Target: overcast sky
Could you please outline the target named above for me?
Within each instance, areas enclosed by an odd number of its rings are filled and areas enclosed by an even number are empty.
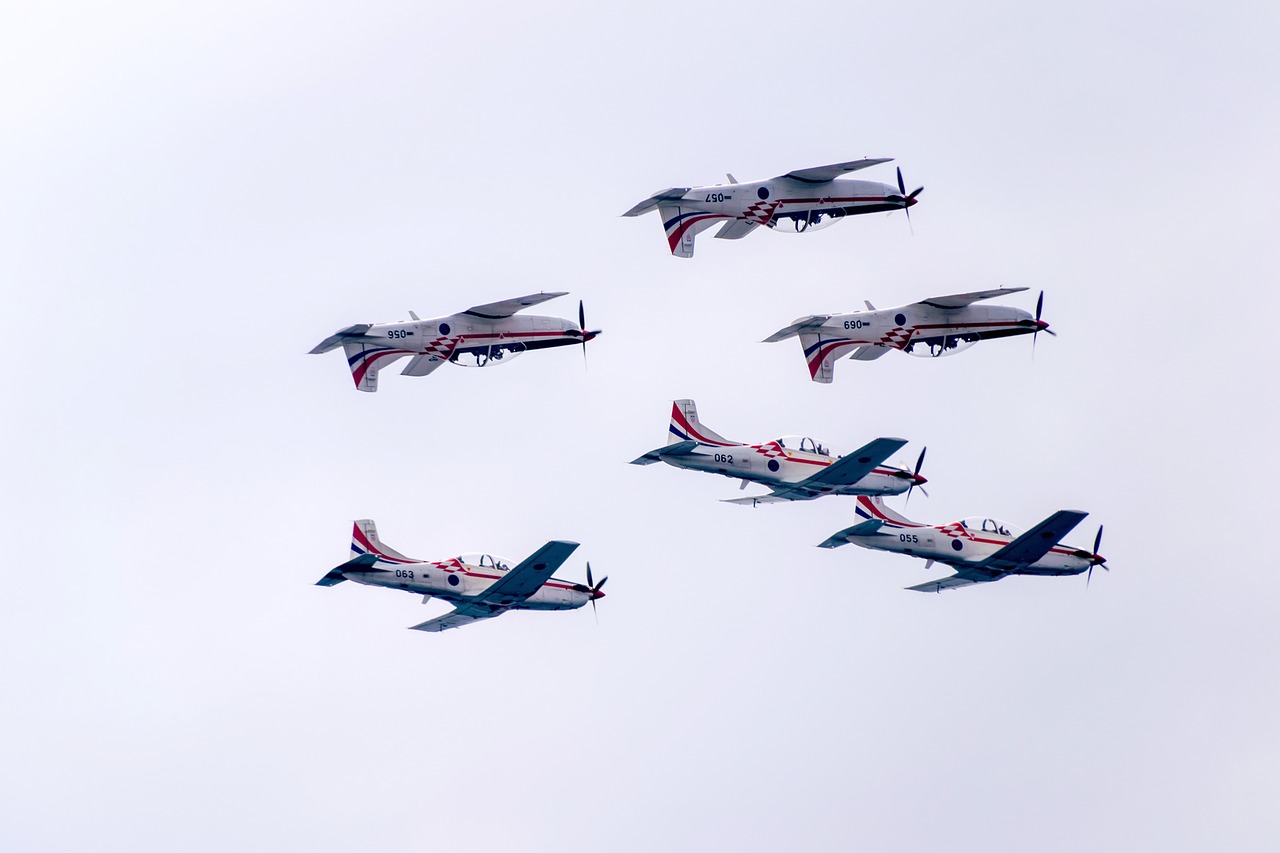
[[[12,548],[0,603],[0,848],[7,850],[1273,850],[1280,846],[1276,509],[1276,211],[1280,16],[1264,4],[966,3],[503,4],[13,3],[0,8],[0,282],[15,371],[4,420],[3,506]],[[984,513],[1027,527],[1062,507],[1091,513],[1067,542],[1088,546],[1100,522],[1110,567],[1086,593],[1084,578],[1019,578],[931,597],[901,589],[939,574],[901,556],[813,546],[853,520],[849,498],[750,509],[717,502],[741,494],[730,480],[627,461],[664,442],[671,399],[692,396],[711,429],[746,442],[801,432],[848,450],[880,435],[907,437],[906,460],[926,445],[930,496],[914,495],[907,514],[931,523]],[[421,559],[485,550],[518,560],[552,537],[583,543],[560,576],[610,575],[599,613],[519,613],[437,636],[404,630],[446,608],[386,589],[311,584],[346,556],[351,520],[365,516],[390,546]],[[671,258],[657,218],[618,215],[660,188],[754,179],[862,156],[889,156],[924,193],[912,214],[862,216],[809,236],[700,237],[694,260]],[[572,292],[540,308],[605,329],[584,361],[573,348],[529,355],[501,369],[384,377],[376,395],[356,393],[340,356],[305,353],[343,325],[444,314],[542,289]],[[1032,311],[1039,289],[1058,338],[991,342],[951,358],[839,362],[833,386],[810,383],[796,342],[757,343],[795,317],[998,286],[1032,288],[1004,301]],[[891,164],[862,173],[892,183]]]

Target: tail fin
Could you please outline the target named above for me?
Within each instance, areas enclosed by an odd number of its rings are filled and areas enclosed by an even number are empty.
[[[863,495],[857,497],[855,512],[860,519],[879,521],[890,527],[918,527],[925,526],[910,520],[886,506],[882,498],[878,496],[869,496]]]
[[[673,401],[668,440],[668,445],[690,440],[696,441],[703,444],[728,446],[736,444],[702,425],[699,419],[695,402],[689,399]]]
[[[377,390],[378,371],[382,367],[402,357],[414,354],[410,351],[352,341],[343,342],[343,347],[357,390],[372,392]]]
[[[819,332],[801,332],[799,335],[807,365],[813,381],[829,385],[833,380],[835,360],[841,358],[850,350],[861,345],[842,339],[824,339]]]
[[[367,554],[371,554],[382,560],[390,562],[418,562],[384,545],[378,537],[375,521],[368,519],[354,521],[350,550],[352,559]]]
[[[662,205],[658,209],[672,254],[678,257],[691,258],[694,253],[694,239],[697,234],[715,224],[720,220],[731,218],[724,214],[719,214],[679,207]]]

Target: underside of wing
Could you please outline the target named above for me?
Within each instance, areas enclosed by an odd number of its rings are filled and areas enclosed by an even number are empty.
[[[1061,510],[1038,524],[984,560],[980,565],[1002,571],[1010,571],[1026,567],[1041,559],[1088,515],[1084,511]]]
[[[550,541],[509,571],[474,600],[478,604],[505,608],[521,602],[533,595],[569,557],[577,547],[578,543],[566,541]]]
[[[926,592],[937,592],[977,584],[993,582],[1002,579],[1005,575],[998,573],[986,573],[978,571],[965,570],[949,577],[912,586],[905,588],[908,590]]]
[[[714,236],[718,239],[740,239],[746,236],[759,227],[760,222],[743,219],[735,219],[726,222]]]
[[[1027,287],[1018,287],[1014,288],[1004,288],[932,297],[915,304],[944,309],[952,309],[964,307],[978,301],[989,299],[1013,293],[1025,291]]]
[[[522,310],[559,297],[567,294],[567,292],[550,292],[533,294],[497,302],[474,306],[461,313],[486,319],[497,319],[509,317]]]
[[[772,503],[789,502],[795,499],[781,494],[765,494],[765,495],[742,497],[731,499],[724,499],[722,502],[738,505],[753,506]]]
[[[407,364],[400,374],[410,376],[427,376],[448,360],[448,354],[432,353],[423,353],[414,356]]]
[[[792,171],[782,177],[810,183],[820,183],[829,181],[848,173],[891,161],[893,158],[870,158]]]
[[[890,351],[889,347],[878,345],[870,345],[857,348],[849,356],[849,360],[869,361],[877,359]]]
[[[411,626],[411,630],[430,632],[440,632],[450,629],[460,627],[478,621],[495,617],[506,611],[502,608],[479,608],[464,606],[436,618]]]
[[[840,458],[822,470],[796,485],[803,487],[818,486],[852,486],[865,477],[907,443],[905,439],[881,437],[874,440],[855,451]]]

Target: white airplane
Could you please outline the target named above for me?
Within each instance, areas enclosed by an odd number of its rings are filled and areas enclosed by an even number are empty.
[[[608,577],[594,584],[588,562],[586,585],[554,578],[551,574],[564,563],[579,543],[551,540],[513,568],[508,561],[486,554],[467,554],[440,561],[413,560],[383,544],[378,537],[374,521],[365,519],[354,522],[351,545],[352,559],[328,572],[316,585],[329,587],[348,580],[363,584],[399,589],[423,596],[424,604],[434,596],[455,605],[451,612],[410,627],[414,630],[438,632],[501,615],[509,610],[574,610],[605,596],[601,590]]]
[[[926,452],[922,450],[914,471],[884,465],[885,460],[908,442],[898,438],[878,438],[849,454],[842,456],[820,442],[808,437],[789,436],[757,444],[745,444],[725,439],[700,423],[694,401],[686,399],[673,402],[667,445],[648,452],[630,464],[647,465],[662,461],[675,467],[721,474],[742,480],[741,489],[753,481],[769,486],[771,493],[723,501],[734,504],[756,506],[760,504],[813,499],[828,494],[859,495],[900,494],[928,482],[918,473]]]
[[[858,497],[856,513],[862,522],[833,534],[818,547],[834,548],[851,543],[870,549],[901,553],[927,560],[926,569],[937,561],[957,570],[955,575],[906,588],[913,591],[934,592],[975,584],[993,582],[1015,574],[1050,576],[1075,575],[1088,571],[1087,583],[1095,565],[1107,570],[1106,559],[1098,554],[1102,533],[1100,525],[1092,551],[1059,545],[1060,541],[1086,517],[1087,513],[1073,510],[1058,511],[1026,532],[1021,532],[999,520],[980,517],[967,518],[949,524],[932,526],[913,522],[887,508],[879,497]]]
[[[853,161],[794,171],[768,180],[740,184],[729,174],[727,186],[669,188],[655,193],[622,215],[633,218],[658,209],[672,254],[684,258],[693,257],[695,235],[715,224],[724,223],[714,237],[722,239],[740,239],[763,225],[779,233],[805,233],[823,228],[852,215],[908,209],[915,204],[923,186],[906,193],[900,168],[897,173],[897,186],[862,180],[836,180],[841,175],[891,161],[892,157]]]
[[[1027,290],[1024,286],[940,296],[896,308],[877,310],[868,300],[867,311],[841,314],[821,314],[802,317],[767,338],[763,342],[776,342],[798,335],[813,382],[832,383],[835,361],[848,353],[851,360],[868,361],[877,359],[894,348],[923,358],[955,354],[981,340],[1030,334],[1035,338],[1041,331],[1056,336],[1040,318],[1044,294],[1041,290],[1034,316],[1020,309],[1003,306],[973,306],[975,302]]]
[[[524,309],[567,294],[563,292],[535,294],[472,307],[460,313],[423,321],[411,310],[411,321],[382,324],[358,324],[347,327],[330,336],[311,350],[311,354],[324,353],[341,346],[344,350],[357,390],[376,392],[379,368],[406,356],[413,356],[401,373],[410,376],[426,376],[446,361],[465,366],[483,367],[506,363],[522,352],[578,344],[586,345],[602,331],[586,331],[583,307],[580,300],[578,323],[555,317],[515,315]]]

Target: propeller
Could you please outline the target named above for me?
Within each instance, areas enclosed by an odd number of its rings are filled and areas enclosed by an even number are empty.
[[[1106,564],[1106,559],[1098,554],[1104,526],[1100,525],[1096,535],[1091,557],[1091,561],[1086,580],[1086,585],[1087,589],[1091,579],[1091,575],[1094,565],[1099,565],[1105,570],[1109,572],[1109,568]]]
[[[909,210],[912,202],[923,190],[923,186],[918,187],[908,194],[906,190],[904,181],[900,167],[896,169],[897,184],[901,197],[904,203],[904,209],[910,228],[911,226]]]
[[[586,567],[587,582],[586,589],[591,595],[591,603],[593,610],[593,616],[596,616],[598,623],[598,615],[596,612],[596,599],[605,596],[600,591],[609,578],[607,576],[601,579],[598,584],[594,582],[590,564],[588,560]]]
[[[1035,329],[1033,332],[1033,360],[1034,358],[1035,346],[1039,331],[1043,331],[1052,336],[1057,336],[1055,332],[1048,328],[1047,324],[1042,324],[1041,319],[1044,297],[1044,291],[1042,290],[1039,295],[1037,300],[1035,316]]]
[[[587,341],[586,336],[585,314],[583,300],[579,301],[579,326],[582,333],[582,348],[585,368],[587,362],[586,345]]]
[[[904,501],[904,509],[909,500],[910,496],[915,487],[920,487],[922,492],[928,497],[927,493],[924,489],[922,484],[928,481],[919,475],[927,450],[927,446],[922,449],[911,476],[911,484],[908,489],[906,498]]]

